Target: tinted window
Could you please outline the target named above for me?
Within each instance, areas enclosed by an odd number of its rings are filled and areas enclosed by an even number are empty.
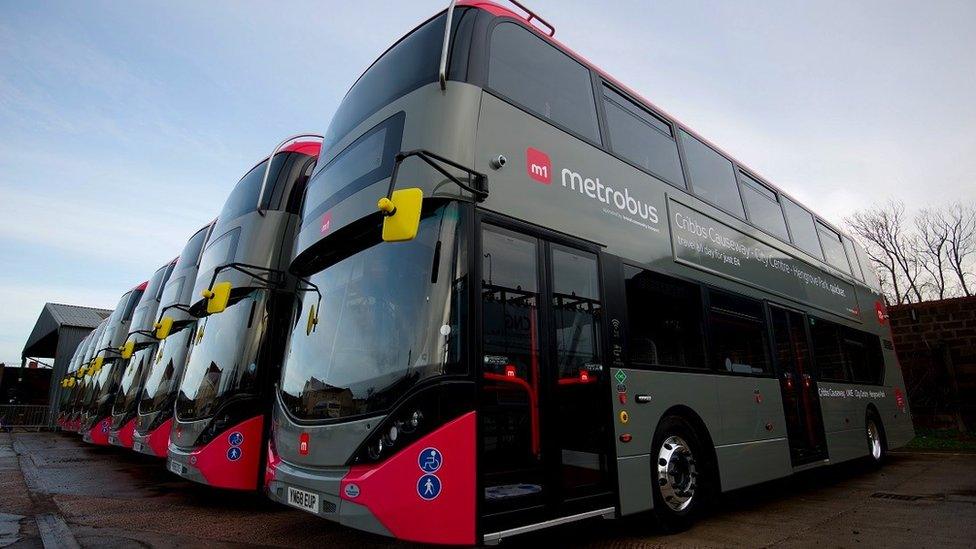
[[[856,254],[853,242],[847,236],[842,236],[843,243],[847,258],[853,272],[853,275],[859,280],[864,281],[864,275],[860,263]]]
[[[684,181],[681,169],[677,147],[670,125],[610,88],[604,86],[604,102],[611,149],[617,154],[670,183],[684,188]]]
[[[853,382],[865,384],[881,384],[883,375],[883,357],[880,340],[878,336],[850,328],[843,328],[841,338],[845,359],[849,368]]]
[[[851,380],[846,367],[844,353],[841,346],[841,327],[837,324],[810,316],[810,328],[816,364],[819,371],[819,378],[824,381],[846,382]]]
[[[709,350],[714,368],[723,371],[748,374],[762,374],[770,371],[767,351],[768,345],[764,314],[761,302],[717,291],[709,291],[708,323],[710,336],[710,346]]]
[[[261,191],[267,160],[258,164],[241,179],[230,193],[218,217],[218,224],[222,224],[232,220],[246,213],[256,211],[258,198]],[[283,163],[289,155],[279,153],[274,160],[269,175],[268,181],[273,182],[277,179]],[[262,202],[262,207],[267,207],[271,192],[266,192]]]
[[[514,23],[501,23],[492,31],[488,83],[491,88],[539,116],[556,123],[594,142],[600,141],[593,91],[589,70],[578,62],[558,50],[533,33]]]
[[[429,21],[404,38],[386,52],[359,78],[346,95],[333,117],[322,146],[322,151],[328,151],[360,122],[390,102],[425,84],[435,82],[438,78],[440,56],[443,42],[445,16],[441,15]]]
[[[203,248],[209,233],[210,226],[208,225],[195,233],[189,239],[181,252],[173,271],[178,271],[188,266],[195,265],[199,262]]]
[[[701,292],[696,285],[629,266],[625,267],[628,328],[629,358],[634,365],[661,365],[694,368],[708,368],[704,358]]]
[[[761,229],[785,241],[790,241],[782,209],[777,199],[776,193],[749,176],[739,173],[741,184],[740,188],[749,221]]]
[[[689,173],[694,193],[705,200],[739,217],[744,218],[743,206],[738,192],[732,162],[711,148],[690,135],[682,131],[681,134]]]
[[[303,226],[321,223],[321,215],[338,203],[358,191],[391,175],[396,154],[399,150],[405,114],[401,112],[381,122],[366,132],[315,173],[307,186],[303,217]]]
[[[855,246],[855,254],[861,267],[862,272],[866,283],[874,290],[880,292],[880,283],[876,271],[874,270],[874,266],[868,258],[864,249],[859,246]]]
[[[820,258],[824,258],[819,242],[812,214],[786,197],[781,197],[783,208],[793,241],[795,246],[815,257]]]
[[[840,238],[839,234],[817,221],[817,228],[826,260],[830,265],[846,273],[851,274],[850,264],[848,264],[845,250]]]
[[[601,364],[600,352],[600,320],[602,316],[599,290],[597,260],[593,254],[551,245],[553,290],[552,299],[552,313],[555,332],[559,379],[578,379],[582,375],[587,375]]]

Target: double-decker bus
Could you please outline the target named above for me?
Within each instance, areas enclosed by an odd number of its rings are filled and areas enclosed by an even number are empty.
[[[174,258],[156,270],[150,278],[133,314],[125,342],[120,348],[121,360],[126,364],[118,386],[111,412],[111,419],[108,439],[110,444],[132,449],[136,422],[137,406],[146,374],[157,350],[157,341],[154,331],[156,316],[164,288],[173,270],[178,258]]]
[[[283,141],[269,156],[251,169],[234,187],[219,214],[201,258],[189,311],[199,317],[178,391],[168,450],[168,469],[182,477],[215,487],[242,490],[257,490],[263,470],[272,388],[278,377],[295,297],[294,279],[285,272],[299,225],[300,199],[319,152],[319,140],[303,135]]]
[[[619,517],[650,510],[668,530],[687,526],[711,494],[783,477],[804,469],[865,457],[877,461],[914,434],[878,285],[860,249],[845,235],[762,177],[556,41],[553,29],[533,13],[474,0],[451,5],[392,46],[353,85],[332,117],[318,165],[308,185],[292,272],[316,292],[302,292],[276,397],[267,481],[269,497],[343,524],[396,538],[433,543],[491,543],[512,535],[591,517]]]
[[[148,363],[145,382],[138,399],[136,421],[132,446],[135,451],[166,459],[176,393],[196,327],[196,319],[188,313],[203,248],[213,226],[212,222],[193,233],[184,247],[162,292],[153,335],[159,340],[158,347]]]
[[[84,418],[84,405],[87,401],[93,382],[93,377],[91,371],[91,362],[93,358],[95,349],[108,322],[107,316],[99,324],[94,331],[89,334],[84,351],[74,372],[74,380],[70,382],[73,387],[71,398],[67,413],[65,430],[72,432],[80,432],[82,422]]]
[[[107,446],[111,420],[111,414],[118,386],[125,366],[119,348],[125,341],[129,333],[129,328],[134,311],[146,288],[148,280],[123,294],[118,304],[108,318],[100,337],[95,346],[90,370],[91,382],[83,407],[83,418],[81,429],[84,441],[97,445]]]

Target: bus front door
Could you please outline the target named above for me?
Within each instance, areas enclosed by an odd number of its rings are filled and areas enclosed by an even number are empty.
[[[823,422],[816,380],[813,374],[813,368],[803,314],[772,306],[770,308],[774,342],[774,349],[780,382],[792,462],[794,467],[826,458],[827,454]]]
[[[485,529],[514,527],[605,507],[610,500],[608,371],[604,364],[602,313],[598,254],[531,235],[485,224],[482,231],[481,274],[482,343],[481,348],[480,437],[481,505]]]

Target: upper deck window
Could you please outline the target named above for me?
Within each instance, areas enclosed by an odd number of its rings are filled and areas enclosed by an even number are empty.
[[[812,214],[788,198],[782,197],[783,208],[793,241],[795,246],[813,256],[821,259],[824,257],[819,241]]]
[[[849,262],[853,272],[854,277],[861,281],[864,281],[864,275],[856,254],[854,243],[846,236],[842,236],[843,245]]]
[[[332,119],[322,146],[323,153],[333,150],[335,144],[366,118],[394,100],[426,84],[437,81],[444,34],[445,15],[442,14],[430,20],[399,41],[378,59],[356,82],[343,99]]]
[[[847,274],[851,274],[851,268],[846,257],[846,253],[839,234],[818,221],[816,225],[822,245],[826,260],[830,265]]]
[[[685,187],[675,138],[670,124],[642,108],[608,86],[603,86],[603,97],[611,150],[615,153],[670,183],[679,187]]]
[[[600,139],[594,96],[589,70],[584,66],[520,25],[505,21],[495,27],[491,34],[488,82],[489,87],[521,107],[539,116],[571,131],[592,142],[599,143]]]
[[[778,200],[776,193],[750,176],[740,172],[739,176],[741,184],[740,188],[749,221],[761,229],[785,241],[790,241],[783,212]]]
[[[738,191],[732,162],[711,148],[682,130],[681,137],[693,190],[696,195],[716,206],[740,218],[745,217],[741,198]]]
[[[218,223],[225,223],[251,211],[255,211],[263,180],[267,162],[266,159],[250,170],[236,185],[228,197],[218,217]],[[289,155],[281,154],[275,157],[269,177],[269,184],[275,181],[285,159]],[[266,192],[263,202],[266,207],[270,193]]]

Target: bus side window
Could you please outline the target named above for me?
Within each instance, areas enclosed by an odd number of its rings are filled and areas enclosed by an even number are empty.
[[[834,323],[810,316],[809,320],[815,360],[819,374],[819,379],[823,381],[842,382],[850,382],[850,376],[846,366],[845,354],[841,344],[841,326]]]
[[[707,369],[707,364],[704,357],[701,290],[697,285],[629,266],[625,266],[625,289],[626,293],[629,340],[629,359],[633,366],[665,366]]]
[[[881,384],[883,371],[883,359],[880,338],[873,334],[850,328],[844,328],[843,345],[846,357],[849,364],[853,382],[864,384]]]
[[[670,124],[639,106],[605,84],[603,90],[603,98],[606,115],[610,150],[678,188],[685,188],[677,146]]]
[[[763,306],[759,301],[719,291],[709,290],[709,298],[708,321],[710,340],[709,354],[712,358],[713,368],[719,371],[746,374],[764,374],[771,371],[767,350],[769,346]]]

